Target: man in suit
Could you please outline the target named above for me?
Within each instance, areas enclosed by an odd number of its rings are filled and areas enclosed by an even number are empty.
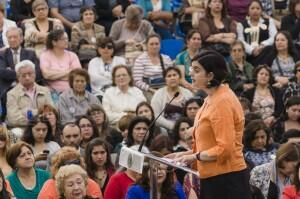
[[[21,29],[16,27],[12,27],[7,30],[6,34],[8,41],[9,47],[0,52],[0,97],[3,110],[2,111],[2,117],[6,113],[5,109],[6,99],[6,94],[9,89],[13,88],[16,84],[17,77],[16,76],[15,65],[21,61],[26,59],[31,61],[35,64],[36,68],[36,82],[42,85],[43,81],[42,74],[39,65],[39,61],[34,51],[21,47],[23,40],[23,34]]]

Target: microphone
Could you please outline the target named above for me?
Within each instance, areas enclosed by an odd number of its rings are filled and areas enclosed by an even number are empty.
[[[146,139],[147,136],[150,130],[157,120],[165,110],[171,103],[175,98],[179,96],[180,93],[178,92],[176,92],[172,98],[165,106],[163,109],[158,115],[150,124],[146,132],[140,145],[138,150],[140,153],[145,143]]]

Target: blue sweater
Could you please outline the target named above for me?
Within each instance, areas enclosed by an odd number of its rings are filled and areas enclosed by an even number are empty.
[[[147,18],[148,16],[148,12],[154,11],[153,10],[153,6],[151,0],[137,0],[137,4],[143,8],[144,12],[144,17]],[[168,0],[162,0],[162,7],[161,11],[168,11],[172,12],[171,11],[170,1]]]
[[[129,188],[126,195],[126,199],[150,199],[150,192],[146,191],[139,185],[134,185],[130,187]],[[175,185],[176,197],[177,195],[176,199],[186,199],[186,196],[183,190],[183,188],[178,181],[177,183],[176,181]]]

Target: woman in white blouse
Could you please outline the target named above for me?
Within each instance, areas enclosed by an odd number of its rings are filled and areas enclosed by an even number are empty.
[[[92,93],[102,99],[105,89],[109,88],[110,87],[112,83],[112,79],[111,74],[113,68],[117,65],[125,65],[126,61],[123,57],[115,56],[115,47],[113,42],[111,38],[109,37],[105,37],[100,39],[97,41],[97,50],[98,56],[94,58],[89,62],[88,70],[89,76],[90,74]]]
[[[113,68],[112,73],[112,87],[108,88],[105,92],[103,98],[103,107],[108,116],[110,124],[116,124],[121,117],[129,113],[135,113],[136,107],[139,103],[146,100],[146,99],[141,90],[133,86],[133,81],[130,70],[126,65],[118,65]]]

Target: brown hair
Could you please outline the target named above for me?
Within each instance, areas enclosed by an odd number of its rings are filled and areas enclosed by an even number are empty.
[[[9,137],[7,128],[3,125],[0,125],[0,136],[1,136],[5,137],[6,141],[5,140],[6,144],[5,142],[5,147],[3,152],[4,156],[5,156],[7,152],[10,147],[11,144],[10,139]]]
[[[32,11],[35,11],[37,7],[43,5],[47,7],[48,9],[48,5],[46,1],[44,0],[34,0],[32,4]]]
[[[282,168],[284,167],[283,164],[284,161],[288,162],[291,161],[298,161],[300,158],[300,145],[297,143],[291,142],[287,142],[289,143],[282,144],[278,150],[277,149],[276,156],[276,165],[278,168]]]
[[[127,72],[130,78],[129,86],[133,86],[133,79],[131,71],[126,65],[118,65],[114,67],[112,71],[112,86],[116,86],[115,79],[115,75],[118,69],[124,68]]]
[[[273,74],[271,69],[268,65],[264,64],[262,65],[258,65],[253,71],[253,77],[255,80],[255,84],[257,81],[257,76],[259,72],[263,69],[267,70],[269,74],[269,83],[270,85],[273,80]]]
[[[81,76],[85,78],[87,84],[91,83],[90,82],[90,77],[87,71],[83,69],[79,68],[75,68],[77,69],[73,69],[69,74],[69,78],[68,76],[69,82],[70,89],[71,87],[73,90],[73,85],[75,77],[77,76]]]
[[[22,148],[25,147],[29,149],[32,153],[33,155],[33,151],[31,147],[28,143],[22,141],[18,141],[17,143],[12,145],[7,152],[6,157],[7,163],[8,161],[9,166],[15,170],[16,168],[16,162],[18,157],[21,153]]]
[[[131,114],[127,114],[129,115],[125,115],[121,117],[118,123],[118,127],[120,131],[125,131],[126,129],[128,130],[130,122],[134,119],[132,118],[135,118],[135,115]]]
[[[295,6],[300,3],[300,0],[290,0],[288,8],[290,13],[293,15],[295,15]]]

